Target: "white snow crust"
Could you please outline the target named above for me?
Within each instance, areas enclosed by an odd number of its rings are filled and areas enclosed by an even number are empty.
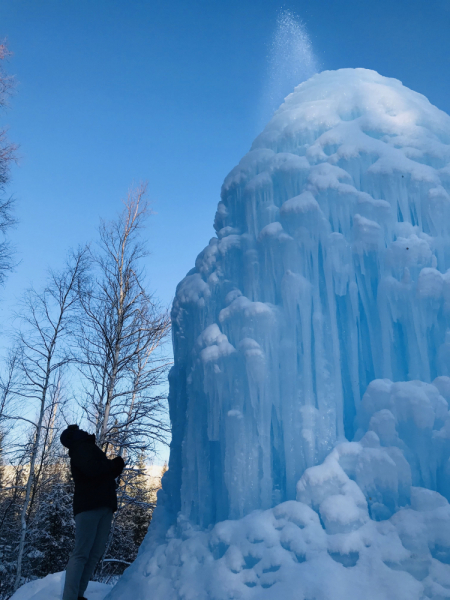
[[[153,598],[159,600],[285,599],[308,600],[442,600],[450,597],[450,331],[450,117],[398,82],[362,68],[319,73],[293,91],[235,169],[225,179],[215,221],[216,235],[198,257],[194,268],[178,286],[172,314],[175,363],[170,375],[170,411],[173,434],[169,470],[164,476],[153,523],[135,562],[107,598],[116,600]]]
[[[65,578],[65,573],[61,572],[49,575],[45,578],[32,581],[20,587],[9,600],[61,600]],[[89,600],[103,600],[111,589],[112,586],[96,582],[90,582],[86,591]]]

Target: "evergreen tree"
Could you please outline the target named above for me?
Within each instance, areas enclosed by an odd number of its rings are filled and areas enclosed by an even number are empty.
[[[4,467],[4,477],[2,486],[0,489],[0,600],[5,600],[10,597],[13,588],[16,571],[17,555],[17,542],[20,532],[20,515],[24,494],[26,475],[26,470],[23,464],[20,463],[14,466],[10,465]]]
[[[132,491],[128,509],[129,511],[133,534],[133,540],[135,548],[139,548],[147,532],[151,520],[156,498],[156,492],[150,488],[145,466],[145,457],[141,454],[138,461],[136,473],[131,485]]]
[[[44,472],[44,481],[39,492],[32,521],[29,526],[28,553],[25,561],[27,574],[36,577],[44,577],[49,573],[61,571],[65,569],[68,560],[74,543],[75,527],[72,508],[73,486],[67,461],[56,464]]]

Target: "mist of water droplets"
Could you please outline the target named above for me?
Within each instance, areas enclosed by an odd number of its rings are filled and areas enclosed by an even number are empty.
[[[261,118],[265,123],[273,114],[283,101],[286,96],[293,91],[296,86],[309,78],[318,71],[318,62],[314,53],[309,35],[304,24],[287,9],[278,16],[276,28],[270,48],[268,60],[268,70],[262,105]]]

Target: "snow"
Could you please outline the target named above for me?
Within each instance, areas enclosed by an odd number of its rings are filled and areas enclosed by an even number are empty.
[[[427,598],[448,598],[450,583],[450,507],[446,499],[433,491],[412,487],[413,506],[396,513],[391,519],[378,521],[369,519],[362,495],[347,477],[341,488],[345,493],[329,496],[320,503],[320,515],[305,502],[287,501],[265,511],[254,511],[242,519],[218,523],[210,530],[198,530],[179,515],[177,524],[170,529],[163,544],[156,546],[151,553],[142,553],[137,565],[129,570],[109,597],[126,600],[131,592],[137,597],[196,600],[223,600],[231,598],[251,600],[283,598],[287,600],[317,598],[336,600],[355,598],[371,600],[411,600]],[[329,469],[328,478],[341,480],[343,474]]]
[[[62,596],[63,586],[64,588],[65,572],[48,575],[45,578],[32,581],[20,587],[11,598],[10,600],[60,600]],[[86,591],[89,600],[103,600],[111,589],[110,585],[103,584],[96,582],[90,582]]]
[[[145,599],[166,600],[348,600],[442,600],[450,597],[450,219],[450,117],[399,82],[362,68],[318,73],[290,94],[247,154],[225,179],[215,219],[216,234],[177,289],[172,313],[175,362],[171,372],[169,404],[173,438],[168,472],[164,475],[152,524],[138,557],[108,596],[109,600]]]

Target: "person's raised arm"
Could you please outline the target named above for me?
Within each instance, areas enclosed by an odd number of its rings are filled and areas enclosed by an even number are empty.
[[[124,460],[119,456],[109,460],[99,448],[92,444],[80,444],[73,452],[71,458],[73,465],[81,471],[85,476],[93,478],[107,476],[117,477],[122,473],[124,466]]]

